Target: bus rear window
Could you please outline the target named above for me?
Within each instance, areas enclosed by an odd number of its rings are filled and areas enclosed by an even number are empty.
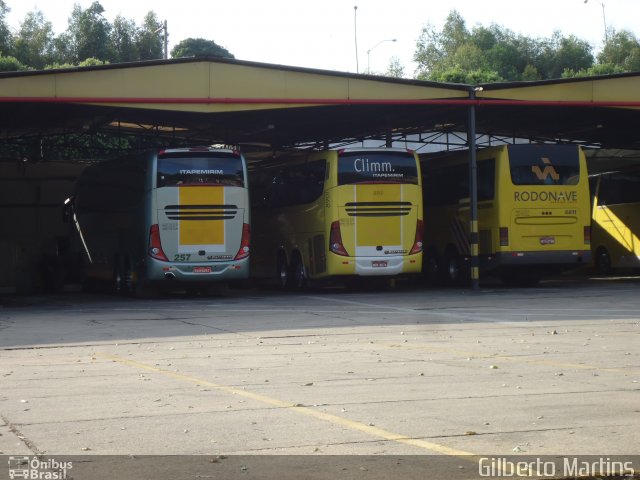
[[[391,183],[418,184],[418,172],[415,157],[409,152],[359,151],[361,152],[344,152],[339,156],[338,165],[338,185],[342,185],[362,183]]]
[[[580,174],[579,149],[575,146],[548,145],[512,145],[508,147],[511,178],[514,185],[577,185]]]
[[[158,157],[157,176],[157,187],[189,185],[215,185],[243,187],[245,182],[241,156],[236,154],[196,152],[192,153],[186,152],[176,152],[172,153],[166,153]]]

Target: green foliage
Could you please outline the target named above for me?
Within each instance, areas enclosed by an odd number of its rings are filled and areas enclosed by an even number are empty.
[[[498,81],[527,81],[549,79],[601,71],[640,71],[640,44],[629,32],[611,33],[609,40],[598,57],[599,64],[595,64],[592,48],[587,42],[572,35],[566,37],[557,31],[549,38],[531,38],[515,34],[506,28],[493,24],[488,27],[480,26],[468,29],[462,16],[453,9],[439,32],[430,25],[424,27],[416,45],[414,60],[418,63],[417,78],[427,80],[470,83],[486,83]]]
[[[112,60],[115,62],[126,62],[138,60],[139,56],[139,47],[137,43],[138,29],[134,21],[119,15],[114,19],[110,38],[111,46],[111,51],[113,55]]]
[[[395,57],[391,57],[387,70],[384,75],[389,77],[400,78],[404,78],[404,68],[398,58],[394,56]]]
[[[163,58],[164,54],[163,55],[164,42],[160,32],[161,23],[154,12],[150,10],[144,18],[142,27],[138,29],[136,36],[136,43],[138,50],[138,60],[150,60]]]
[[[213,41],[200,38],[188,38],[178,43],[171,51],[171,57],[175,58],[197,56],[216,56],[226,58],[236,58],[226,49],[218,45]]]
[[[10,56],[0,56],[0,71],[16,71],[27,70],[27,67],[20,62],[14,57]]]
[[[640,44],[637,38],[630,32],[625,30],[617,31],[611,29],[604,47],[598,56],[599,63],[604,64],[611,64],[619,66],[625,71],[640,71]]]
[[[92,57],[106,60],[112,58],[110,36],[112,28],[111,25],[103,15],[104,9],[98,1],[94,1],[86,10],[82,9],[79,4],[75,4],[69,22],[69,26],[67,32],[71,41],[70,60],[74,63],[78,63],[88,58]]]
[[[135,21],[118,15],[111,24],[104,16],[105,10],[99,1],[94,1],[86,10],[76,3],[70,15],[67,30],[58,35],[54,34],[52,24],[44,18],[42,12],[36,9],[26,15],[20,26],[20,30],[13,35],[7,24],[6,17],[9,10],[4,0],[0,0],[0,58],[0,68],[6,70],[63,68],[89,64],[117,63],[144,60],[160,59],[164,57],[165,31],[156,14],[150,10],[145,16],[140,26]],[[185,39],[173,48],[174,56],[194,56],[207,55],[234,58],[231,53],[211,40],[201,39]]]
[[[46,21],[41,11],[35,10],[26,15],[14,40],[14,54],[19,61],[36,69],[42,69],[46,65],[54,61],[54,41],[53,28],[51,22]]]
[[[7,6],[4,0],[0,0],[0,55],[7,55],[11,54],[12,50],[12,38],[11,33],[6,21],[6,15],[10,10]]]

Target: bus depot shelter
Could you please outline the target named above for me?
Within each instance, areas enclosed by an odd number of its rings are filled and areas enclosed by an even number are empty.
[[[328,147],[370,140],[386,146],[401,141],[434,149],[447,149],[453,144],[474,148],[476,144],[517,139],[552,142],[569,142],[605,148],[636,149],[640,147],[636,126],[640,123],[640,73],[545,81],[476,85],[448,84],[328,71],[226,59],[201,57],[42,71],[0,73],[0,134],[4,152],[0,156],[0,204],[7,226],[0,235],[0,246],[6,253],[0,279],[0,293],[4,289],[29,291],[40,283],[35,277],[40,259],[59,247],[52,239],[66,235],[59,214],[60,205],[78,172],[71,161],[59,162],[55,151],[81,139],[99,135],[115,138],[135,135],[141,145],[196,145],[220,143],[238,145],[250,155],[291,147]],[[80,153],[76,166],[106,153]],[[471,188],[472,214],[477,205]],[[470,154],[470,168],[474,168],[475,156]]]

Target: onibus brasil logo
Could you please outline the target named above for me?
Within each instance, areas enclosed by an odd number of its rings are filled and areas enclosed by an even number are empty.
[[[44,460],[37,457],[21,456],[9,456],[8,461],[10,479],[54,480],[63,480],[69,478],[66,473],[73,468],[72,461],[65,462],[59,461],[52,458]]]

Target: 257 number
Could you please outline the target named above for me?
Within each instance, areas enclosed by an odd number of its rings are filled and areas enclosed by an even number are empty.
[[[173,261],[178,262],[182,262],[189,261],[191,254],[175,254],[173,260]]]

